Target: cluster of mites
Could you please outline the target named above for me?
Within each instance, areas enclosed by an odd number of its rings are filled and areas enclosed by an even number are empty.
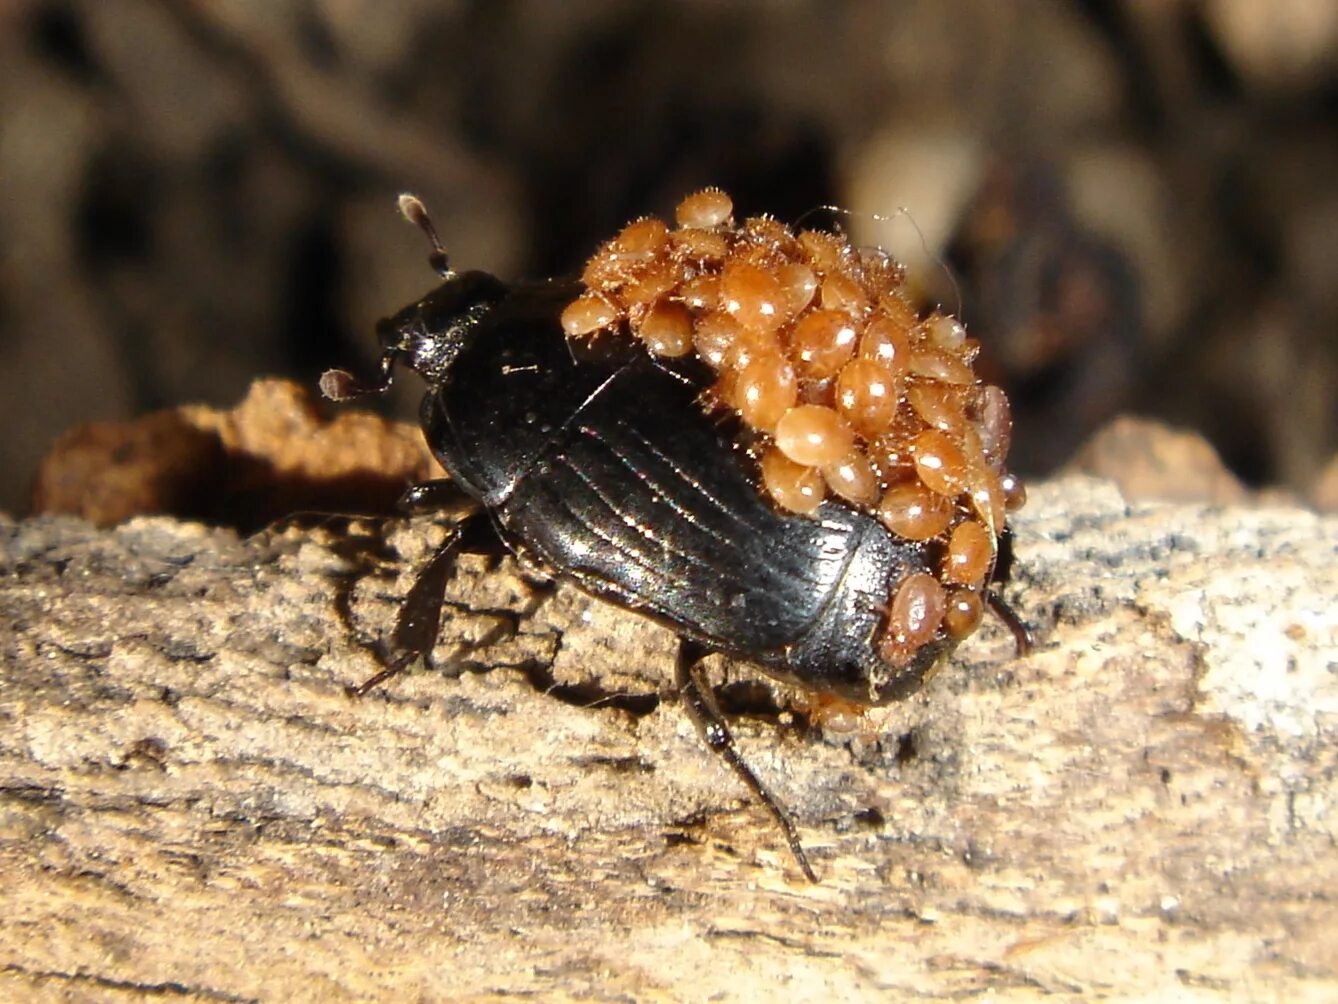
[[[973,632],[982,615],[982,595],[994,563],[1006,512],[1023,504],[1023,487],[1004,467],[1012,429],[1009,405],[1001,389],[978,381],[972,366],[979,347],[958,321],[937,311],[922,319],[905,294],[903,267],[877,248],[856,248],[842,235],[813,230],[795,231],[769,216],[734,222],[732,201],[723,191],[708,189],[685,198],[677,208],[675,229],[655,217],[635,221],[599,249],[582,274],[586,290],[561,315],[566,334],[578,338],[625,325],[653,354],[672,358],[694,353],[714,369],[719,379],[706,395],[709,405],[733,408],[754,434],[762,484],[779,508],[811,514],[829,493],[877,516],[894,534],[928,545],[937,562],[936,574],[913,574],[895,585],[880,653],[889,664],[902,664],[942,629],[959,639]]]

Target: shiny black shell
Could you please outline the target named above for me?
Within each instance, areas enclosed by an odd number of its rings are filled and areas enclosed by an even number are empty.
[[[697,360],[656,360],[629,336],[607,332],[590,339],[568,340],[558,323],[561,310],[580,290],[563,282],[499,287],[465,272],[392,320],[390,327],[417,339],[407,359],[429,382],[420,414],[429,445],[458,485],[486,507],[503,539],[520,553],[602,597],[651,616],[702,646],[761,664],[772,676],[864,704],[887,703],[912,693],[953,644],[945,639],[928,644],[906,665],[892,667],[878,658],[876,642],[885,626],[890,595],[908,574],[931,570],[924,546],[897,538],[873,518],[829,499],[812,518],[782,513],[759,490],[755,463],[740,446],[741,429],[734,418],[704,409],[700,397],[712,378]]]

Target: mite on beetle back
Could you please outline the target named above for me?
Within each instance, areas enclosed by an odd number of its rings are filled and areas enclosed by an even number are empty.
[[[980,346],[956,319],[936,311],[921,319],[905,294],[902,268],[880,249],[856,248],[840,235],[810,230],[797,232],[767,216],[734,222],[732,199],[716,188],[685,197],[676,210],[677,229],[651,217],[636,220],[600,247],[583,272],[584,291],[562,311],[563,329],[575,339],[626,329],[658,357],[678,358],[694,352],[717,376],[705,399],[718,407],[732,409],[745,425],[761,483],[777,506],[792,513],[813,514],[826,495],[876,516],[896,535],[943,550],[932,578],[896,585],[880,650],[888,661],[904,661],[941,627],[959,640],[974,631],[1007,515],[1025,499],[1021,483],[1005,467],[1012,425],[1005,392],[978,379],[972,367]]]
[[[366,692],[432,651],[439,627],[445,585],[472,528],[588,592],[668,624],[681,638],[674,674],[682,701],[710,747],[721,755],[774,817],[807,878],[816,881],[792,818],[739,755],[712,696],[703,660],[716,651],[751,663],[813,696],[808,706],[850,709],[893,702],[915,692],[991,607],[1011,627],[1021,652],[1028,643],[1025,627],[994,589],[1008,577],[1010,552],[1006,513],[1023,501],[1021,486],[1004,467],[1012,426],[1004,393],[976,379],[972,366],[978,347],[956,320],[935,312],[921,319],[904,295],[900,265],[878,249],[857,249],[840,235],[791,229],[766,216],[735,223],[729,196],[710,188],[680,202],[674,227],[652,218],[635,221],[599,249],[578,281],[508,284],[484,272],[454,272],[421,203],[403,195],[400,210],[427,233],[440,285],[377,327],[382,347],[377,380],[366,386],[341,369],[325,373],[320,386],[334,400],[387,391],[398,363],[415,370],[428,384],[421,411],[424,436],[451,478],[410,488],[403,501],[410,509],[450,510],[460,521],[405,597],[379,673],[353,691]]]

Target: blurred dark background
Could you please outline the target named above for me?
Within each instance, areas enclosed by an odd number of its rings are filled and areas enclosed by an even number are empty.
[[[570,271],[630,217],[670,211],[681,194],[708,183],[727,187],[740,211],[795,220],[826,203],[850,210],[836,219],[863,241],[885,243],[907,261],[924,296],[960,310],[1016,403],[1015,466],[1031,474],[1054,469],[1112,415],[1139,412],[1200,430],[1244,480],[1306,491],[1338,444],[1338,2],[1326,0],[1177,0],[1129,5],[1108,0],[818,0],[651,3],[527,0],[0,0],[0,502],[22,513],[36,459],[66,427],[190,401],[233,404],[256,375],[287,375],[311,384],[327,365],[369,365],[375,350],[371,325],[431,285],[421,235],[396,217],[393,196],[406,188],[424,196],[458,265],[535,276]],[[412,415],[411,392],[390,406]]]

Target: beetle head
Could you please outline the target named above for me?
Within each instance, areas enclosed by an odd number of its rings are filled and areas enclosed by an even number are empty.
[[[418,301],[377,324],[377,333],[382,349],[382,370],[391,362],[398,361],[414,370],[430,384],[438,383],[467,341],[471,331],[481,318],[507,291],[506,285],[488,272],[472,271],[461,273],[449,273],[441,284]]]
[[[334,401],[387,392],[392,383],[395,363],[400,362],[417,372],[432,386],[440,383],[480,318],[508,292],[505,284],[490,274],[479,271],[458,273],[450,269],[446,252],[420,200],[406,193],[399,198],[400,212],[424,231],[432,247],[428,262],[443,279],[440,285],[416,302],[377,324],[377,334],[382,349],[377,381],[365,385],[345,370],[328,370],[320,379],[322,394]]]
[[[345,370],[328,370],[321,378],[320,385],[324,396],[336,401],[385,392],[391,387],[396,362],[408,366],[434,386],[442,381],[452,362],[468,341],[471,331],[492,306],[506,294],[507,286],[489,273],[473,271],[462,273],[449,273],[437,288],[391,317],[378,322],[376,330],[381,347],[377,380],[364,385]]]

